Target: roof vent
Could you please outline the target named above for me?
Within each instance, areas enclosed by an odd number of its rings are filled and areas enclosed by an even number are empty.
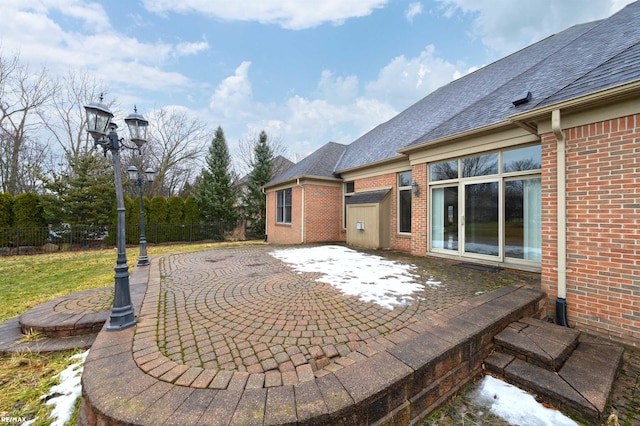
[[[531,100],[532,96],[530,91],[525,91],[527,92],[522,93],[512,100],[512,104],[517,107],[518,106],[528,102]]]

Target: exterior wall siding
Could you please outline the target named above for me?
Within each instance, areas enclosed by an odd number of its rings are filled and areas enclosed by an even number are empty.
[[[640,347],[640,114],[630,116],[572,128],[565,130],[566,147],[567,239],[567,316],[571,326],[605,335]],[[542,289],[547,293],[549,310],[553,312],[557,291],[557,224],[556,140],[550,133],[542,136],[543,158],[542,187],[543,206]]]

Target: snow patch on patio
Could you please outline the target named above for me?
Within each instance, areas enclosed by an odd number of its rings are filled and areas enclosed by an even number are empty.
[[[491,376],[485,376],[478,384],[471,397],[476,403],[487,408],[494,414],[512,425],[527,426],[578,426],[578,424],[558,411],[544,406],[536,401],[532,395],[512,385]]]
[[[363,253],[341,246],[321,246],[278,250],[271,252],[272,256],[290,265],[298,272],[316,272],[324,274],[318,281],[329,283],[347,295],[354,296],[365,302],[372,302],[389,309],[411,303],[413,299],[413,294],[423,290],[425,285],[419,282],[420,277],[411,271],[417,267],[388,260],[382,257]],[[434,287],[441,286],[440,282],[431,277],[425,284]]]

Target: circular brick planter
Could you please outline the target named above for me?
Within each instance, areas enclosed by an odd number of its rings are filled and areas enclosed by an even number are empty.
[[[102,288],[68,295],[39,305],[27,311],[19,317],[19,325],[23,334],[39,333],[47,337],[57,338],[83,335],[97,333],[109,317],[113,296],[113,288]]]

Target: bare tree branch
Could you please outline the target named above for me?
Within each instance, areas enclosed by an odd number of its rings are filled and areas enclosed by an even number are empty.
[[[86,117],[84,105],[96,100],[102,95],[107,93],[106,89],[85,71],[78,73],[70,69],[67,74],[58,81],[58,90],[54,92],[51,101],[51,107],[41,112],[40,116],[45,127],[63,150],[68,163],[72,164],[76,163],[80,155],[92,147],[94,142],[86,130]],[[114,100],[108,105],[113,107]]]
[[[177,195],[186,183],[192,180],[200,171],[208,143],[212,138],[213,133],[207,129],[206,124],[198,119],[190,117],[183,111],[162,108],[154,111],[148,119],[150,123],[149,127],[147,149],[157,173],[153,186],[153,193],[168,196]]]
[[[33,119],[50,100],[57,89],[57,85],[49,81],[45,67],[37,74],[31,74],[28,66],[21,64],[17,55],[10,59],[6,59],[0,54],[0,126],[3,132],[3,140],[7,144],[6,149],[1,153],[6,170],[2,183],[2,190],[14,195],[18,192],[20,173],[20,155],[23,150],[23,145],[28,143],[28,136],[42,126],[41,120]]]

